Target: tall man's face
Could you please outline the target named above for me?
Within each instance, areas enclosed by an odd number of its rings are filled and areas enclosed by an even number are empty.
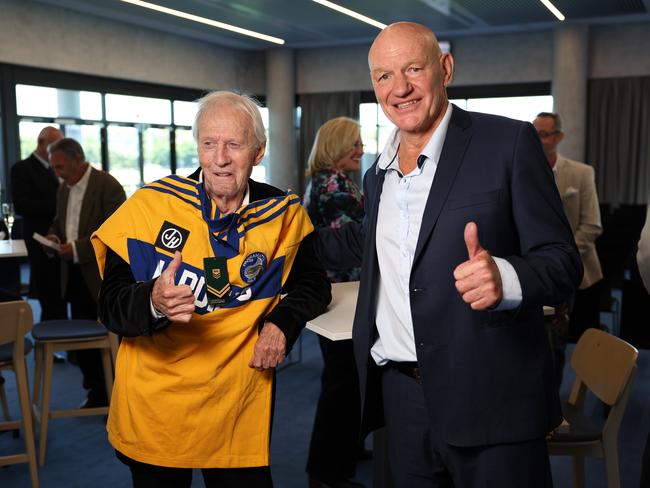
[[[442,117],[447,103],[446,87],[451,81],[453,70],[453,60],[450,54],[442,54],[432,33],[422,26],[415,24],[404,23],[391,25],[378,35],[369,52],[369,65],[375,94],[386,116],[403,132],[422,135],[432,132]]]

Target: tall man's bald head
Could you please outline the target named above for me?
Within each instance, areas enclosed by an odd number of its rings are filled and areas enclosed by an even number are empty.
[[[443,117],[447,103],[446,86],[451,82],[453,75],[453,59],[451,55],[442,53],[436,37],[432,31],[423,25],[407,22],[399,22],[388,26],[376,37],[369,51],[368,60],[373,86],[377,99],[387,117],[406,135],[415,135],[428,138]]]
[[[34,152],[40,157],[45,160],[48,160],[48,148],[51,144],[60,140],[64,138],[64,135],[61,130],[52,126],[48,126],[43,128],[39,134],[37,141],[37,146]]]

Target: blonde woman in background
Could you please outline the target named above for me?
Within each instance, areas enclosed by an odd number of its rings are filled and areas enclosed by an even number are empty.
[[[306,470],[309,475],[309,488],[351,488],[364,486],[351,480],[355,473],[357,460],[360,452],[360,396],[351,340],[332,341],[319,335],[319,340],[324,362],[322,377],[322,388],[317,407]],[[345,117],[338,117],[323,124],[317,134],[309,157],[307,174],[309,178],[303,202],[315,228],[327,227],[338,228],[350,221],[362,222],[364,216],[363,197],[358,187],[347,173],[359,171],[363,148],[358,121]],[[359,267],[345,270],[327,270],[331,282],[357,281],[361,275]]]

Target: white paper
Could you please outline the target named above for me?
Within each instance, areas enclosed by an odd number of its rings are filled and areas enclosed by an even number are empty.
[[[60,244],[50,240],[40,234],[36,232],[34,232],[32,236],[34,240],[35,240],[40,243],[57,251],[61,251],[61,248]]]

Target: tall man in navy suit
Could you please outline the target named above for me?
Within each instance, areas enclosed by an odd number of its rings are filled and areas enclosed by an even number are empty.
[[[22,216],[23,234],[28,252],[28,258],[30,266],[30,292],[38,298],[41,308],[41,320],[63,319],[67,316],[66,305],[61,297],[59,271],[60,264],[58,258],[48,258],[42,248],[32,237],[34,232],[46,234],[55,215],[57,193],[59,181],[49,163],[47,149],[49,145],[63,138],[63,133],[57,128],[48,125],[39,132],[36,148],[29,157],[14,164],[11,169],[11,191],[16,213]]]
[[[364,176],[366,222],[320,233],[319,251],[326,265],[351,266],[362,260],[362,274],[354,323],[353,338],[362,394],[364,419],[370,428],[385,420],[391,472],[397,488],[451,487],[552,487],[545,435],[561,422],[561,409],[553,378],[551,350],[543,322],[543,305],[563,302],[573,291],[583,276],[580,260],[555,184],[532,124],[489,115],[467,112],[449,104],[445,90],[453,78],[453,56],[441,53],[433,32],[418,24],[397,22],[379,33],[369,52],[369,66],[376,97],[388,118],[397,126],[375,164]]]

